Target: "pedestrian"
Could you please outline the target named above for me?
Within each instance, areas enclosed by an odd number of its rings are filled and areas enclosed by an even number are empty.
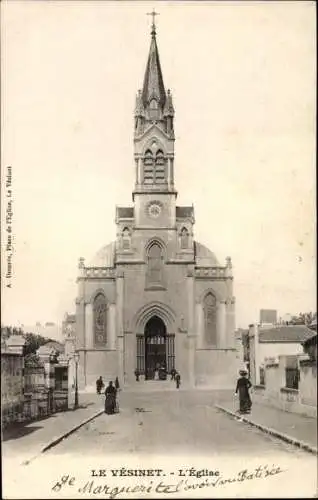
[[[110,381],[108,386],[105,391],[105,413],[108,414],[114,414],[116,409],[116,396],[117,392],[115,387],[114,386],[112,381]]]
[[[119,391],[120,390],[120,386],[119,381],[117,376],[115,380],[115,385],[116,391]]]
[[[159,381],[160,380],[166,380],[167,376],[166,370],[163,364],[159,369],[158,374]]]
[[[136,381],[139,382],[140,373],[138,369],[136,369],[134,373],[136,378]]]
[[[181,377],[179,373],[179,372],[176,371],[175,378],[176,384],[176,388],[179,389],[181,382]]]
[[[102,379],[102,376],[100,376],[96,381],[96,388],[97,394],[101,394],[101,390],[103,389],[104,385],[104,383]]]
[[[171,380],[175,380],[176,372],[175,368],[172,368],[171,373],[170,371],[171,375]]]
[[[235,393],[235,395],[239,394],[239,411],[241,414],[250,413],[252,404],[249,392],[249,389],[253,386],[247,377],[248,372],[244,369],[239,371],[240,378],[238,378]]]

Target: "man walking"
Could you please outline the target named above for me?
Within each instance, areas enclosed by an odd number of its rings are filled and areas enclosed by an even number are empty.
[[[181,377],[179,373],[180,372],[176,372],[175,377],[176,384],[176,388],[179,389],[181,382]]]
[[[96,381],[96,388],[97,394],[101,394],[101,390],[103,389],[104,385],[102,378],[102,376],[100,376]]]

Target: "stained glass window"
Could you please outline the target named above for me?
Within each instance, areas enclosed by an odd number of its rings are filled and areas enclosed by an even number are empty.
[[[204,307],[205,329],[205,336],[206,342],[210,345],[216,345],[217,337],[216,313],[216,299],[212,293],[208,293],[204,300]]]
[[[100,346],[104,346],[107,342],[107,305],[105,296],[100,292],[96,297],[94,301],[93,307],[94,327],[94,341],[95,345]]]

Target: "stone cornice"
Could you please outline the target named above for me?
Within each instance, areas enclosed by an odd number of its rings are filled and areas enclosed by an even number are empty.
[[[82,268],[82,275],[77,277],[77,281],[81,281],[89,279],[115,279],[116,277],[116,269],[114,268],[100,267],[86,267]]]
[[[137,185],[132,193],[133,202],[136,194],[141,195],[157,194],[158,195],[174,195],[176,198],[178,194],[175,189],[161,189],[161,190],[157,188],[155,189],[145,189],[145,187],[141,185],[138,189]]]
[[[195,270],[195,278],[198,279],[207,279],[220,280],[224,280],[228,279],[227,273],[227,269],[226,267],[216,266],[212,266],[210,267],[196,267]]]
[[[236,351],[238,350],[234,348],[230,348],[211,346],[208,346],[204,347],[196,347],[196,351],[208,350],[219,351]]]
[[[101,348],[103,347],[89,348],[82,347],[75,350],[80,351],[90,352],[99,351],[105,351],[112,352],[116,351],[116,348],[108,348],[110,347]]]
[[[174,226],[163,226],[159,227],[149,226],[134,226],[131,228],[135,231],[151,230],[154,231],[176,231],[178,227]]]
[[[145,264],[145,261],[140,259],[128,260],[129,259],[123,260],[123,259],[121,260],[116,260],[116,264],[121,265],[128,265]]]
[[[194,259],[171,259],[165,262],[168,265],[173,265],[178,264],[189,265],[194,264]]]

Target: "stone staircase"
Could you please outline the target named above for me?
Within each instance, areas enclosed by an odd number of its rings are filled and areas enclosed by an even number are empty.
[[[175,382],[170,380],[170,378],[167,380],[147,380],[149,381],[142,380],[125,385],[124,388],[125,392],[151,392],[151,393],[155,392],[174,391],[176,390],[176,386]]]

